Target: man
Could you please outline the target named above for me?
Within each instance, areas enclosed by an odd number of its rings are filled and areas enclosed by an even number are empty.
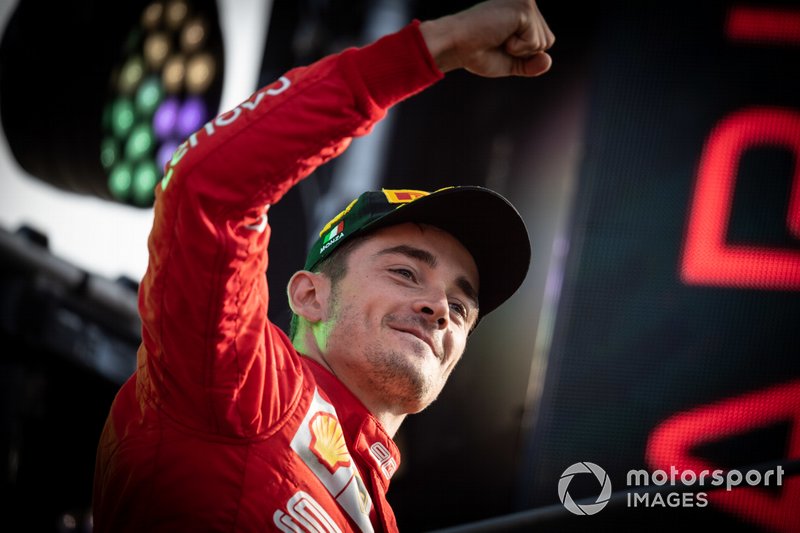
[[[413,191],[384,191],[362,194],[322,231],[303,269],[288,284],[289,302],[296,316],[291,340],[267,319],[267,211],[294,183],[345,149],[353,135],[365,134],[390,106],[436,82],[448,71],[463,67],[481,76],[538,75],[548,70],[553,37],[533,1],[493,0],[448,17],[411,25],[360,50],[350,50],[289,73],[194,133],[175,153],[157,193],[154,226],[149,240],[150,263],[139,293],[144,333],[136,373],[122,388],[114,402],[99,445],[95,484],[95,527],[97,531],[393,531],[397,527],[385,495],[400,458],[392,437],[405,416],[424,408],[437,397],[479,319],[513,294],[526,273],[530,251],[525,227],[515,210],[500,196],[479,187],[449,188],[430,194]]]

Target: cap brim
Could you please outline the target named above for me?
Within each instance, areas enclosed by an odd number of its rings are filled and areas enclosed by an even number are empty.
[[[471,254],[478,268],[480,278],[479,298],[480,318],[496,308],[516,292],[526,276],[531,258],[531,248],[527,230],[523,220],[514,206],[498,193],[482,187],[472,186],[462,186],[440,190],[406,204],[363,227],[360,232],[407,222],[430,224],[448,232],[460,241]]]

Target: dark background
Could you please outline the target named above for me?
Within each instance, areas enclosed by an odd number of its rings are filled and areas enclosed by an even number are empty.
[[[712,131],[727,117],[742,110],[768,107],[792,117],[800,113],[798,2],[676,2],[664,3],[543,2],[540,6],[557,38],[552,71],[539,79],[484,80],[459,71],[396,109],[380,180],[383,186],[432,190],[452,183],[489,185],[510,198],[530,225],[534,262],[527,282],[507,304],[484,320],[441,398],[424,413],[408,418],[397,437],[404,459],[388,493],[403,531],[430,530],[536,508],[560,508],[557,485],[563,471],[574,462],[591,461],[606,469],[616,491],[624,490],[627,470],[679,467],[691,458],[711,468],[745,468],[758,463],[800,458],[800,360],[797,328],[800,315],[800,236],[787,229],[790,194],[800,185],[800,140],[792,146],[758,142],[740,155],[724,246],[789,251],[795,261],[780,285],[687,282],[680,274],[698,167]],[[136,352],[136,322],[128,306],[100,298],[89,271],[76,283],[69,282],[69,265],[32,269],[29,260],[5,251],[0,270],[1,411],[3,492],[0,530],[22,521],[22,530],[65,530],[64,514],[77,516],[77,530],[89,512],[95,445],[110,403]],[[798,531],[799,478],[787,478],[782,488],[744,490],[732,507],[712,493],[706,508],[631,508],[615,503],[592,517],[575,517],[562,508],[518,530],[673,529],[692,526],[734,531]],[[274,4],[259,82],[266,85],[288,68],[362,41],[370,2],[278,2]],[[282,259],[270,258],[271,294],[283,295],[286,280],[304,259],[309,191],[328,191],[336,166],[336,162],[318,171],[270,211],[273,249],[283,250]],[[130,2],[116,12],[98,2],[74,2],[60,8],[73,22],[88,65],[82,83],[107,77],[102,65],[114,63],[112,28],[134,23],[146,2]],[[44,154],[51,166],[30,173],[52,183],[96,172],[97,135],[89,125],[70,151]],[[29,135],[8,124],[9,107],[26,104],[18,72],[20,48],[5,42],[1,54],[0,100],[6,136],[23,160]],[[788,27],[784,35],[743,40],[726,32],[728,16],[747,6],[780,12],[774,28]],[[469,6],[469,1],[407,2],[409,15],[424,20]],[[658,438],[667,421],[710,408],[721,425],[713,428],[702,419]],[[596,498],[600,486],[577,476],[569,491],[574,498]],[[288,324],[287,307],[276,302],[269,314],[278,324]],[[29,30],[25,38],[43,40],[67,37]],[[44,128],[36,134],[57,140],[57,131]],[[120,292],[122,301],[132,297],[136,284]],[[100,116],[87,100],[84,117]],[[22,0],[19,6],[35,10],[37,1]],[[680,438],[690,439],[689,449],[678,449]],[[754,258],[766,270],[769,256]],[[755,408],[747,398],[763,398]]]

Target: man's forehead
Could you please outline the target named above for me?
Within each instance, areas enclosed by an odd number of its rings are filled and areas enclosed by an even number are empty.
[[[424,262],[433,268],[443,263],[452,264],[477,288],[479,281],[479,272],[473,257],[460,241],[447,231],[435,226],[415,223],[405,223],[378,229],[369,239],[369,252],[377,257],[395,253],[405,255]]]
[[[428,251],[437,257],[447,250],[452,248],[458,255],[467,255],[474,263],[474,259],[468,249],[454,236],[448,231],[437,226],[419,223],[400,223],[375,230],[372,238],[376,239],[377,246],[395,242],[411,244],[412,241],[414,246]],[[444,243],[445,248],[441,247]]]

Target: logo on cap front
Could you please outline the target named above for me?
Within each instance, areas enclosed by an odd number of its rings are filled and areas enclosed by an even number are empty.
[[[329,231],[325,237],[324,236],[323,244],[327,243],[343,232],[344,228],[344,221],[340,221],[333,229]]]
[[[425,191],[401,189],[383,189],[382,191],[386,197],[389,203],[396,204],[408,203],[428,195],[429,193]]]
[[[322,245],[319,252],[321,254],[328,248],[337,242],[343,235],[345,224],[342,219],[338,224],[328,231],[328,233],[324,235]]]

